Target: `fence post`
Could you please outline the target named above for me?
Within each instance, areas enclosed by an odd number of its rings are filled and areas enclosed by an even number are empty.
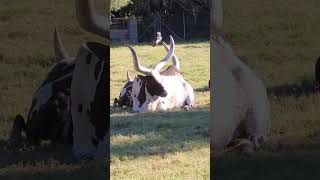
[[[137,19],[133,16],[129,18],[128,23],[128,35],[130,43],[138,43],[138,40]]]

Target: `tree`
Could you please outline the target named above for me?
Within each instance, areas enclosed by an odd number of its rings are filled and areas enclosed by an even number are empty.
[[[159,13],[161,14],[166,11],[174,11],[176,5],[180,6],[182,8],[186,11],[192,14],[205,13],[205,12],[209,13],[210,11],[209,4],[209,0],[142,0],[132,0],[133,7],[136,14],[144,14]]]
[[[131,4],[131,0],[111,0],[111,9],[112,11],[116,11],[120,9],[125,6],[127,6],[130,2]]]

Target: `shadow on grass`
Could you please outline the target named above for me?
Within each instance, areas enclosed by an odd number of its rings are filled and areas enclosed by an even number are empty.
[[[313,94],[319,91],[319,89],[317,89],[316,82],[311,80],[303,80],[299,83],[291,84],[286,84],[284,85],[267,88],[268,94],[272,96],[283,97],[291,96],[300,97],[300,96]]]
[[[58,161],[61,161],[65,163],[76,163],[72,158],[71,150],[71,146],[54,145],[47,143],[43,143],[42,145],[38,146],[32,146],[25,144],[24,144],[17,146],[10,145],[7,141],[3,140],[0,140],[0,168],[2,168],[9,165],[20,163],[27,163],[39,161],[45,161],[50,159],[54,159]]]
[[[209,87],[207,86],[203,86],[205,87],[197,88],[193,91],[198,92],[205,92],[210,91]]]
[[[111,115],[111,156],[122,157],[142,157],[152,155],[163,155],[169,153],[182,152],[204,147],[209,147],[209,110],[194,110],[187,112],[162,112],[139,114],[115,114]]]
[[[267,152],[261,152],[249,158],[245,158],[233,155],[227,158],[225,157],[211,158],[211,179],[234,180],[232,179],[243,180],[253,179],[260,180],[299,180],[304,179],[313,180],[317,180],[320,178],[319,163],[320,158],[319,147],[318,149],[298,150],[283,151],[275,153]]]
[[[34,180],[41,179],[89,179],[102,179],[106,177],[106,162],[84,161],[77,161],[72,158],[71,146],[58,145],[54,145],[49,143],[44,143],[39,146],[28,146],[30,145],[13,146],[9,144],[4,140],[0,140],[0,179],[30,179]]]
[[[240,180],[254,179],[259,180],[298,180],[303,179],[318,180],[320,177],[319,165],[320,157],[320,132],[315,133],[298,140],[290,141],[290,136],[286,137],[285,136],[273,137],[257,152],[250,157],[246,157],[233,152],[212,152],[211,161],[211,179],[218,179],[231,180],[235,179]]]

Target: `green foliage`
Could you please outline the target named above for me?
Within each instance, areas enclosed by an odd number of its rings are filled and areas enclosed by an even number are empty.
[[[205,13],[209,14],[209,0],[142,0],[144,1],[138,0],[132,0],[132,5],[130,11],[132,11],[131,13],[142,15],[147,15],[159,13],[163,13],[166,11],[176,11],[178,7],[183,9],[188,13],[190,13],[194,15],[200,13]],[[118,10],[122,8],[119,8],[115,10]]]
[[[112,11],[116,11],[127,5],[132,1],[130,0],[111,0],[111,9]]]

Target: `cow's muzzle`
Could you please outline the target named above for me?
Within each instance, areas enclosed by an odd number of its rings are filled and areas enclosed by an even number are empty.
[[[160,97],[165,97],[169,94],[165,91],[161,93]]]

